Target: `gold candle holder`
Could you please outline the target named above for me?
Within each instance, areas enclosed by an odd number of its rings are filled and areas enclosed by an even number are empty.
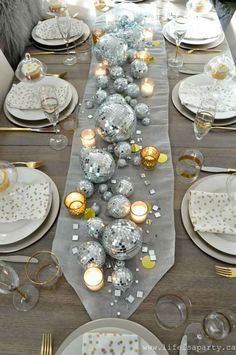
[[[85,129],[83,130],[82,130],[80,135],[82,146],[88,148],[92,148],[96,146],[96,134],[94,130],[92,129]]]
[[[151,28],[145,28],[143,31],[144,38],[146,43],[151,43],[153,40],[153,34],[154,36],[153,29]]]
[[[138,59],[143,60],[147,63],[149,63],[150,59],[151,59],[151,55],[150,51],[149,51],[146,49],[145,49],[141,51],[137,51],[135,54],[135,58]]]
[[[141,94],[143,97],[147,97],[152,96],[154,89],[155,85],[155,81],[153,79],[149,78],[145,78],[141,80]]]
[[[105,64],[103,63],[98,63],[97,65],[96,63],[95,70],[95,75],[96,77],[102,75],[106,75],[107,73],[107,68]]]
[[[102,272],[101,269],[100,269],[96,267],[90,267],[86,269],[84,273],[84,280],[86,287],[92,291],[97,291],[101,289],[104,285],[104,277]]]
[[[136,224],[142,223],[146,220],[148,212],[148,208],[146,203],[142,201],[137,201],[133,203],[132,202],[131,209],[131,218]]]
[[[145,169],[150,170],[154,169],[158,161],[159,155],[160,157],[160,152],[158,148],[151,146],[146,146],[140,151],[141,163],[142,165]]]
[[[95,29],[93,32],[92,30],[92,35],[93,43],[96,44],[99,39],[104,35],[105,31],[102,29],[99,28]]]
[[[86,205],[86,198],[84,194],[80,192],[71,192],[67,194],[64,199],[64,204],[67,208],[70,214],[77,216],[81,215],[85,211]]]

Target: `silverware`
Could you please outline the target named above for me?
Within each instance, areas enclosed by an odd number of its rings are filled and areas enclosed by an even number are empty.
[[[219,129],[223,130],[236,131],[236,128],[235,127],[231,127],[217,126],[213,126],[212,125],[211,130],[214,129]]]
[[[206,49],[196,48],[188,50],[184,50],[182,47],[181,50],[182,50],[187,54],[191,54],[195,52],[196,51],[209,53],[213,52],[214,53],[222,52],[222,50],[216,49]]]
[[[201,74],[203,72],[201,71],[195,70],[184,68],[180,68],[179,71],[180,73],[193,75],[197,74]]]
[[[12,164],[17,165],[24,165],[30,168],[34,168],[34,169],[42,167],[44,164],[44,162],[42,161],[31,161],[23,162],[25,161],[21,162],[20,161],[16,162],[11,162]]]
[[[48,334],[43,334],[42,337],[41,350],[40,355],[52,355],[52,336],[49,332]]]
[[[51,51],[38,51],[37,52],[33,52],[29,53],[33,56],[36,55],[34,56],[39,55],[54,55],[52,54],[59,55],[67,55],[67,52],[66,51],[62,52],[56,51],[57,52]],[[76,51],[69,51],[69,54],[76,54]]]
[[[11,255],[9,256],[0,256],[0,260],[3,261],[13,262],[20,263],[28,263],[26,262],[34,263],[38,263],[38,259],[33,257],[32,259],[30,256],[18,255]]]
[[[62,72],[64,73],[54,74],[47,74],[45,75],[49,77],[64,78],[67,74],[67,72]]]
[[[201,171],[207,172],[218,173],[232,173],[236,172],[236,167],[235,169],[233,168],[226,168],[216,167],[206,166],[202,166],[201,169]]]
[[[55,131],[54,127],[40,128],[31,128],[13,127],[0,127],[0,132],[8,132],[12,131],[17,132],[31,132],[48,133],[54,133]]]
[[[179,355],[187,355],[187,335],[184,335],[181,340],[180,346]]]
[[[215,268],[217,274],[224,277],[235,278],[236,276],[236,268],[234,267],[225,267],[216,265]]]

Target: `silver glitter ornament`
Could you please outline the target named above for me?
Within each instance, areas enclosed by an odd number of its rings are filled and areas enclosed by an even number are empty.
[[[104,250],[101,244],[96,241],[90,241],[82,243],[78,246],[78,248],[77,259],[79,264],[84,268],[91,267],[91,266],[102,267],[105,262],[106,255]]]
[[[150,117],[144,117],[141,122],[143,124],[141,125],[148,126],[149,126],[151,121]]]
[[[134,257],[138,253],[141,248],[142,244],[142,229],[137,226],[134,222],[127,220],[123,219],[119,219],[111,223],[105,227],[102,238],[103,245],[107,253],[112,257],[118,260],[128,260]]]
[[[134,110],[136,115],[137,119],[142,119],[148,115],[149,113],[149,108],[146,104],[142,103],[140,103],[136,105]]]
[[[116,195],[112,197],[111,198],[108,203],[107,208],[107,209],[109,216],[111,216],[115,218],[123,218],[129,213],[130,209],[130,202],[125,196],[121,195]]]
[[[82,192],[84,192],[87,198],[91,197],[93,195],[94,191],[94,186],[92,182],[86,179],[84,179],[80,181],[79,182],[77,186],[77,191]]]
[[[114,151],[115,155],[119,158],[127,158],[131,153],[131,147],[129,143],[127,142],[120,142],[118,143],[117,143],[114,149]]]
[[[88,109],[92,109],[94,106],[94,98],[89,99],[85,100],[85,107]]]
[[[102,89],[107,88],[109,80],[109,79],[107,75],[100,75],[96,77],[96,83],[97,87]]]
[[[114,82],[114,88],[116,91],[116,92],[120,93],[124,92],[127,88],[128,84],[128,82],[126,78],[117,78]]]
[[[112,187],[112,192],[116,194],[120,194],[124,196],[128,197],[132,195],[134,191],[134,187],[132,183],[129,179],[129,178],[122,177],[117,180],[116,184],[113,184]]]
[[[136,59],[131,63],[130,69],[131,67],[131,74],[135,79],[139,79],[144,77],[147,73],[148,71],[148,67],[146,63],[142,60]]]
[[[97,91],[95,95],[95,102],[99,105],[100,105],[106,100],[107,96],[107,92],[104,90],[101,89],[97,90]]]
[[[101,208],[99,204],[95,202],[94,202],[91,207],[94,211],[95,212],[95,216],[99,215],[99,214],[101,210]]]
[[[109,95],[106,100],[105,103],[110,104],[117,103],[121,104],[125,104],[126,102],[123,96],[117,93],[114,94],[110,95]]]
[[[127,166],[128,165],[125,159],[121,158],[119,160],[118,158],[117,165],[118,168],[123,168]]]
[[[109,70],[111,78],[115,80],[116,79],[124,76],[124,71],[122,67],[118,66],[111,66],[113,67],[109,68]]]
[[[94,183],[100,183],[108,181],[113,175],[115,171],[116,165],[114,160],[111,154],[101,149],[82,148],[80,153],[81,157],[81,166],[86,178],[87,179]]]
[[[141,160],[140,156],[136,155],[138,156],[134,156],[132,160],[133,165],[136,166],[140,166],[141,162]]]
[[[123,141],[129,139],[132,135],[135,129],[136,125],[136,118],[134,113],[132,109],[129,105],[125,104],[116,104],[118,103],[110,104],[105,103],[97,109],[95,113],[95,118],[97,130],[98,134],[107,142],[116,142]]]
[[[105,225],[102,219],[97,217],[93,217],[95,218],[90,218],[87,222],[87,230],[90,237],[98,239],[98,238],[102,236],[105,226]]]
[[[103,194],[104,192],[108,191],[108,185],[106,184],[103,184],[99,185],[99,189],[98,187],[99,193]]]
[[[134,83],[130,83],[130,85],[129,83],[126,90],[126,94],[132,98],[135,98],[139,96],[140,90],[138,85]]]
[[[112,280],[112,284],[114,287],[114,288],[124,292],[130,288],[133,282],[133,275],[130,269],[127,268],[123,266],[124,267],[116,267],[111,276]]]
[[[105,194],[102,195],[102,199],[105,201],[109,201],[112,197],[113,195],[111,191],[107,191],[103,193]]]
[[[133,108],[135,108],[135,107],[138,103],[137,99],[132,99],[129,104],[131,104],[129,105]]]
[[[112,34],[105,34],[100,38],[95,47],[99,47],[98,48],[103,59],[107,61],[110,66],[119,65],[123,65],[126,61],[127,55],[127,51],[128,47],[126,42],[121,38],[119,38]]]

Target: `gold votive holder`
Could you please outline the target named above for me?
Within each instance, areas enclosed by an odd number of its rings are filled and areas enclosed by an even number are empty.
[[[84,282],[87,288],[92,291],[97,291],[104,287],[104,278],[102,270],[97,267],[90,267],[86,269],[84,273]]]
[[[71,214],[75,216],[79,216],[84,213],[86,206],[86,199],[85,194],[84,194],[80,192],[71,192],[67,194],[64,199],[64,204],[67,208],[70,214]]]
[[[151,43],[153,40],[153,34],[154,36],[153,29],[151,28],[145,28],[143,31],[144,38],[146,43]]]
[[[146,146],[140,151],[141,163],[145,170],[150,170],[154,169],[158,161],[159,155],[160,157],[160,153],[159,149],[153,146]]]
[[[92,129],[83,129],[80,134],[81,142],[83,146],[83,147],[90,148],[94,148],[96,145],[96,134],[94,130]]]
[[[141,95],[144,97],[148,97],[153,95],[155,85],[155,81],[153,79],[149,78],[143,78],[141,81]]]
[[[92,36],[93,42],[95,45],[99,39],[104,35],[105,31],[103,29],[99,28],[96,28],[98,29],[94,29],[92,32]]]
[[[151,59],[151,55],[150,51],[149,51],[146,49],[145,49],[141,51],[137,51],[135,54],[135,58],[138,59],[143,60],[147,63],[149,63],[150,59]]]
[[[105,7],[106,9],[107,7],[105,0],[95,0],[94,3],[95,7],[97,11],[104,11]]]
[[[98,63],[97,65],[96,63],[95,70],[95,75],[96,77],[102,75],[106,75],[107,73],[107,66],[103,63]]]
[[[130,211],[131,215],[131,219],[137,224],[142,223],[146,220],[148,212],[148,208],[146,203],[142,201],[137,201],[133,203],[132,203]]]

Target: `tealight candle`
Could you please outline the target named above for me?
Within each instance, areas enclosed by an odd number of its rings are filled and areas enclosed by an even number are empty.
[[[80,136],[83,147],[90,148],[92,148],[96,146],[96,135],[94,130],[92,129],[84,129],[83,131],[82,129]]]
[[[67,208],[70,214],[77,216],[81,215],[85,211],[86,205],[86,198],[84,194],[80,192],[71,192],[65,196],[64,200],[64,204]]]
[[[95,70],[95,75],[96,77],[102,75],[106,75],[107,71],[106,65],[103,63],[98,63],[97,65],[96,63]]]
[[[143,80],[142,78],[141,85],[141,92],[142,96],[146,97],[151,96],[152,96],[154,89],[155,83],[153,79],[149,78],[144,78]]]
[[[93,43],[96,44],[97,42],[104,34],[105,33],[103,29],[97,28],[99,29],[94,29],[96,30],[92,31],[92,35]]]
[[[136,223],[142,223],[146,220],[148,212],[148,208],[145,202],[141,201],[135,201],[131,206],[131,219]]]
[[[145,61],[147,63],[149,62],[151,58],[151,55],[150,50],[149,52],[146,48],[145,50],[139,51],[138,50],[135,54],[135,58],[138,59],[140,59]]]
[[[101,289],[104,285],[104,279],[102,271],[98,268],[96,267],[90,267],[84,271],[84,280],[86,287],[92,291],[97,291]]]
[[[144,168],[148,170],[150,170],[154,169],[158,161],[159,155],[160,157],[160,152],[158,148],[151,146],[147,146],[143,148],[142,148],[141,152],[140,150],[141,163]]]
[[[146,43],[151,43],[153,39],[153,29],[151,28],[145,28],[143,32],[144,38]]]

